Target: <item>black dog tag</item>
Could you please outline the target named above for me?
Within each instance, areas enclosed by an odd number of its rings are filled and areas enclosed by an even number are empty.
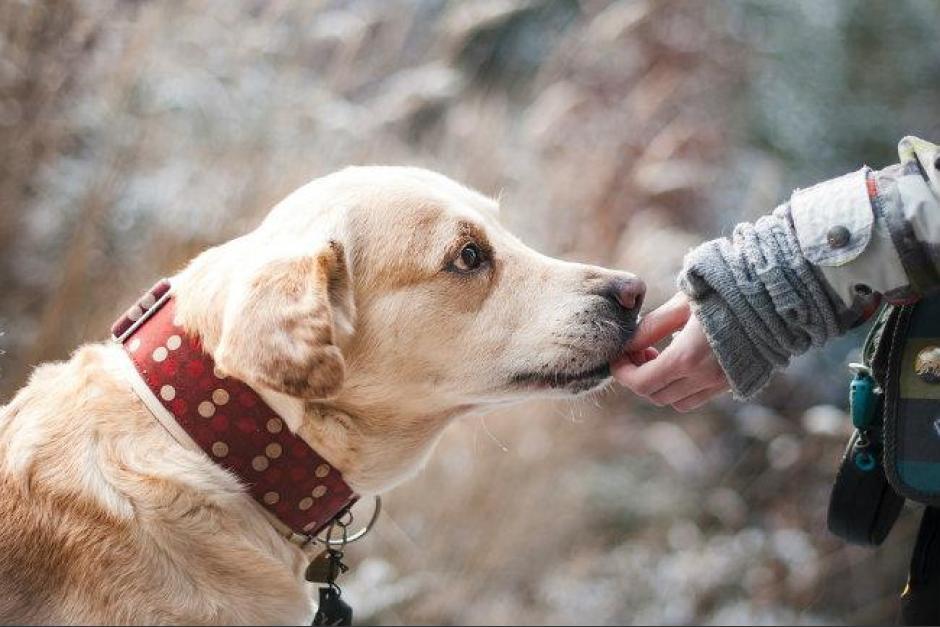
[[[321,584],[330,584],[334,582],[342,571],[340,565],[329,551],[325,551],[311,561],[305,572],[305,581]]]
[[[318,610],[314,618],[313,626],[327,625],[348,626],[352,624],[352,608],[342,600],[340,591],[336,588],[331,586],[320,589]]]
[[[870,546],[880,546],[897,520],[905,500],[889,484],[882,461],[881,429],[873,429],[866,432],[856,431],[850,439],[832,490],[828,514],[828,527],[831,532],[851,543]]]

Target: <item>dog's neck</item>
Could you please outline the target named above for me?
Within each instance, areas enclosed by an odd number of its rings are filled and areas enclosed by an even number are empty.
[[[259,393],[265,401],[283,417],[287,426],[338,468],[349,485],[359,494],[364,496],[383,493],[413,476],[424,464],[448,424],[457,417],[467,412],[466,408],[445,409],[430,413],[403,413],[397,409],[372,407],[365,409],[344,403],[341,396],[336,402],[312,403],[260,388]],[[395,424],[401,427],[394,432],[376,428],[380,424]]]
[[[357,495],[368,496],[383,493],[411,477],[423,466],[445,428],[453,419],[469,412],[472,408],[464,406],[429,407],[427,395],[402,395],[423,401],[408,404],[400,399],[377,403],[354,391],[369,388],[354,370],[347,373],[347,385],[334,400],[310,402],[247,382],[284,420],[289,428],[334,465]],[[177,315],[185,331],[199,337],[206,351],[212,356],[219,343],[227,294],[235,282],[232,276],[219,276],[210,262],[222,249],[209,249],[172,280],[177,302]],[[343,345],[349,338],[345,332],[337,341]],[[238,244],[236,239],[225,246]],[[388,425],[396,425],[393,431]]]

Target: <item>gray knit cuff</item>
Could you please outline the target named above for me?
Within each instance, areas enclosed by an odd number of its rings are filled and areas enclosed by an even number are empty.
[[[766,385],[775,370],[785,367],[792,357],[824,343],[849,328],[843,312],[818,270],[804,258],[795,234],[788,204],[755,222],[738,224],[731,238],[710,241],[691,251],[686,257],[678,285],[687,295],[736,397],[744,399],[754,396]]]
[[[770,361],[764,358],[746,335],[744,327],[738,323],[732,311],[723,300],[713,294],[692,303],[693,312],[701,322],[705,335],[730,383],[733,395],[736,399],[743,400],[758,394],[770,380],[775,370]]]

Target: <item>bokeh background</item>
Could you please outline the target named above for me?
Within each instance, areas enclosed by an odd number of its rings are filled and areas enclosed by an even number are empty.
[[[0,5],[0,332],[0,398],[8,399],[41,361],[64,358],[80,342],[103,339],[112,318],[139,292],[201,250],[252,228],[276,201],[304,182],[350,163],[403,163],[427,166],[502,198],[505,223],[531,245],[552,255],[634,270],[652,285],[651,305],[668,297],[682,254],[701,239],[728,233],[734,222],[768,212],[792,190],[867,164],[877,167],[896,161],[895,144],[905,133],[940,140],[940,4],[929,0],[742,2],[481,0],[229,1],[4,0]],[[380,623],[875,623],[893,620],[916,524],[916,510],[908,510],[886,545],[877,551],[847,547],[824,530],[828,492],[847,433],[845,364],[858,340],[857,334],[796,362],[756,404],[721,403],[686,417],[644,405],[616,388],[577,403],[530,403],[453,426],[423,474],[387,497],[387,512],[375,534],[354,549],[346,588],[361,621]]]

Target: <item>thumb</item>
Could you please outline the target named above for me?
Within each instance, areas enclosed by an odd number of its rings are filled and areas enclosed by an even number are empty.
[[[634,351],[651,346],[684,327],[691,315],[690,303],[684,293],[679,292],[663,305],[644,316],[640,322],[636,333],[626,345],[625,350]]]

